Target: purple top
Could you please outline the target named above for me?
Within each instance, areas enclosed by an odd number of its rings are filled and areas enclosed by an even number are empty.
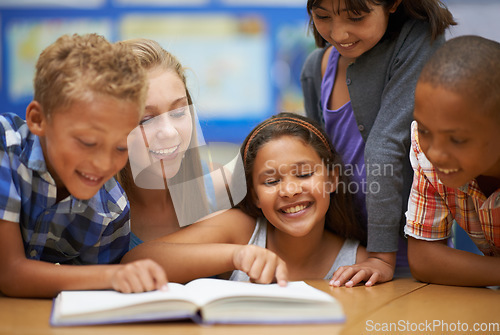
[[[363,223],[366,225],[367,216],[366,211],[366,195],[367,189],[364,155],[365,144],[359,130],[350,101],[336,110],[329,110],[328,105],[335,81],[336,73],[339,57],[338,51],[333,47],[328,60],[326,69],[321,86],[321,103],[326,131],[335,149],[341,156],[344,164],[344,168],[343,172],[350,180],[347,190],[355,195],[356,206],[361,209]]]

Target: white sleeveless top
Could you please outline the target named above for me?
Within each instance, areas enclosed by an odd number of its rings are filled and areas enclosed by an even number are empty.
[[[359,241],[348,239],[346,239],[333,264],[328,273],[324,278],[324,279],[328,280],[332,278],[334,272],[341,266],[346,266],[356,264],[356,258]],[[257,220],[255,229],[248,243],[250,245],[255,245],[261,247],[266,248],[267,234],[267,220],[260,216]],[[249,281],[248,275],[244,272],[239,270],[234,270],[229,280],[237,281]]]

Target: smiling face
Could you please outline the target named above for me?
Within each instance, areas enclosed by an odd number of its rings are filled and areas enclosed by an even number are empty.
[[[355,59],[367,51],[371,49],[379,42],[386,32],[390,13],[395,13],[399,2],[396,3],[393,8],[386,10],[382,6],[369,3],[370,12],[357,14],[346,10],[345,1],[323,0],[316,6],[312,8],[312,19],[318,33],[328,42],[334,46],[343,57],[350,59]]]
[[[175,72],[156,69],[149,71],[149,87],[144,115],[139,126],[132,132],[128,139],[130,150],[130,161],[135,175],[147,168],[150,173],[157,177],[173,178],[179,170],[185,152],[189,147],[193,130],[193,121],[184,83]]]
[[[447,186],[454,188],[460,187],[478,176],[487,176],[500,179],[500,126],[497,120],[487,116],[486,111],[478,111],[480,104],[467,98],[467,96],[458,94],[440,87],[436,87],[425,82],[419,82],[416,88],[414,117],[418,124],[419,143],[425,155],[434,166],[441,181]]]
[[[305,236],[313,230],[324,229],[324,219],[330,203],[330,194],[335,188],[333,184],[334,177],[327,170],[321,159],[313,148],[296,137],[284,135],[261,146],[256,156],[252,173],[254,200],[270,223],[278,229],[293,236]]]
[[[39,135],[48,170],[55,181],[58,189],[58,195],[70,193],[78,199],[89,199],[95,195],[105,182],[114,176],[127,163],[127,136],[132,129],[137,126],[139,119],[139,109],[137,105],[111,97],[95,95],[90,102],[75,101],[68,107],[60,107],[55,109],[48,119],[41,113],[43,120],[34,132]],[[30,108],[37,105],[30,104]]]

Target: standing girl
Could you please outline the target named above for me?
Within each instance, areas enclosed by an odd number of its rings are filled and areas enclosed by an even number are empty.
[[[356,195],[355,202],[361,214],[359,219],[367,225],[369,259],[353,266],[340,268],[333,277],[331,284],[336,286],[345,285],[350,287],[365,279],[367,286],[390,280],[394,274],[399,236],[404,225],[404,213],[412,179],[412,172],[408,158],[410,143],[409,129],[412,119],[415,86],[419,72],[432,53],[444,43],[444,30],[455,23],[451,14],[439,0],[307,0],[307,6],[312,30],[318,47],[307,59],[302,70],[301,79],[304,94],[306,115],[322,123],[334,147],[341,155],[345,168],[343,173],[352,176],[357,183],[348,191]],[[406,263],[406,245],[400,250],[403,257],[402,262]]]
[[[356,222],[347,189],[348,181],[339,174],[341,166],[338,155],[334,152],[325,134],[307,118],[289,113],[281,113],[259,124],[248,136],[242,145],[241,149],[247,185],[247,195],[238,207],[206,220],[198,222],[175,233],[153,241],[144,243],[130,251],[121,261],[129,262],[135,259],[151,258],[159,262],[167,271],[170,281],[186,282],[196,278],[216,275],[232,271],[229,276],[233,280],[251,280],[267,284],[275,279],[282,283],[287,280],[329,279],[338,267],[362,261],[367,257],[364,247],[360,246],[357,239],[364,239],[363,232]]]

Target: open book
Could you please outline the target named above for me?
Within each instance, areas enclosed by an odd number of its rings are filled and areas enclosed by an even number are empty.
[[[170,320],[191,319],[196,322],[209,324],[220,323],[226,324],[283,323],[330,323],[343,322],[345,318],[341,305],[331,296],[303,282],[289,282],[286,287],[281,287],[276,284],[257,284],[216,279],[204,278],[192,281],[186,284],[168,283],[168,291],[156,291],[127,294],[109,290],[63,291],[54,300],[50,322],[52,326],[65,326]]]

